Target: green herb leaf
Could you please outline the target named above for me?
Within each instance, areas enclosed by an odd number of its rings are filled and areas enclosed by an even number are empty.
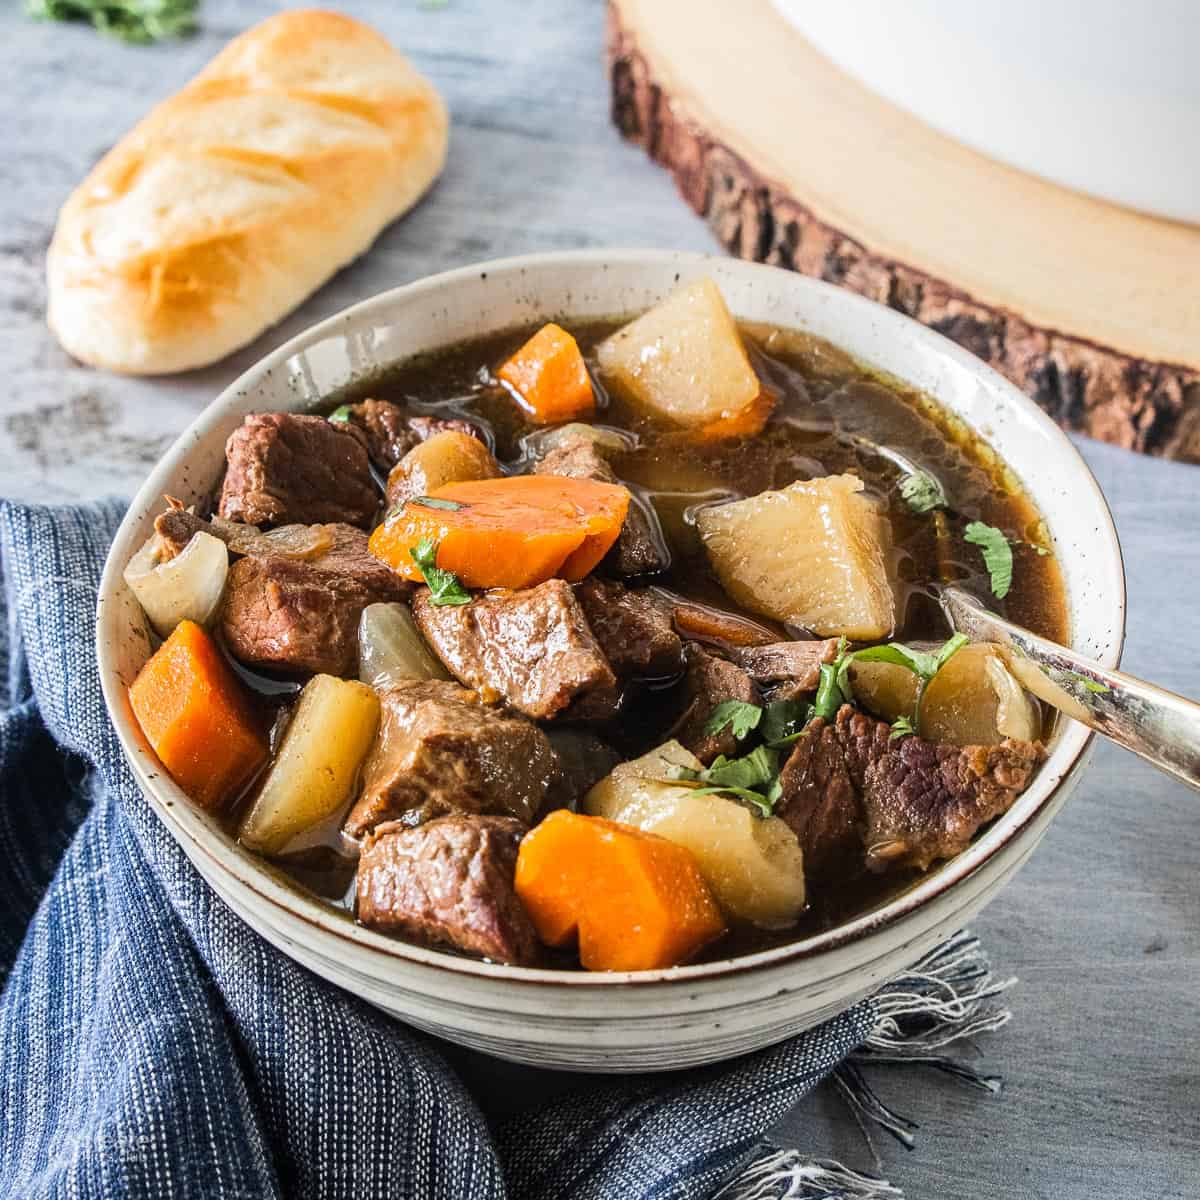
[[[718,734],[728,726],[732,729],[733,736],[739,740],[744,738],[758,726],[764,712],[760,706],[736,700],[729,700],[718,703],[703,728],[703,734],[708,735]]]
[[[352,412],[350,404],[343,404],[330,413],[326,420],[333,423],[350,423]]]
[[[468,506],[454,500],[423,496],[417,496],[406,502],[430,508],[451,511],[460,511]]]
[[[889,741],[895,740],[901,737],[909,735],[914,735],[916,731],[913,726],[911,719],[906,716],[901,716],[891,724],[891,732],[889,736]]]
[[[726,785],[727,786],[704,786],[692,790],[692,794],[696,795],[717,794],[732,794],[756,807],[762,817],[769,817],[773,815],[774,801],[770,800],[766,795],[755,790]]]
[[[972,521],[966,527],[964,535],[966,542],[980,546],[985,566],[989,572],[992,592],[997,598],[1002,599],[1007,595],[1012,585],[1013,565],[1012,549],[1006,537],[999,529],[978,521]]]
[[[454,573],[436,566],[436,559],[438,546],[432,539],[426,538],[420,541],[416,547],[410,549],[410,554],[421,571],[423,577],[430,590],[430,602],[436,606],[459,605],[470,603],[473,598]]]
[[[666,773],[672,781],[700,782],[703,786],[692,789],[692,794],[696,795],[729,793],[754,805],[763,816],[770,816],[782,792],[779,776],[779,754],[769,747],[760,745],[747,755],[731,759],[719,755],[708,769],[702,771],[678,766],[669,767]]]
[[[779,754],[771,748],[760,745],[748,754],[734,759],[719,756],[703,775],[704,782],[716,785],[735,786],[743,788],[755,788],[768,783],[779,771]]]
[[[827,721],[833,720],[842,703],[853,703],[853,695],[848,673],[851,658],[846,651],[846,638],[839,638],[837,654],[832,662],[821,664],[819,668],[819,681],[813,709],[813,716],[822,718]]]
[[[1081,674],[1076,672],[1062,671],[1062,675],[1083,687],[1086,691],[1096,694],[1106,694],[1112,691],[1110,687]]]
[[[778,748],[791,744],[800,737],[812,716],[813,706],[809,703],[797,700],[780,700],[771,702],[766,706],[759,729],[762,738],[769,747]]]
[[[854,652],[849,658],[858,661],[880,661],[902,666],[918,675],[925,680],[931,679],[951,657],[970,640],[964,634],[956,633],[935,651],[921,651],[896,642],[867,648]]]
[[[97,30],[133,44],[147,44],[192,32],[196,28],[195,15],[198,0],[26,0],[26,10],[33,18],[60,21],[89,21]]]
[[[937,508],[945,508],[949,503],[941,483],[934,476],[923,470],[917,470],[903,477],[899,489],[902,497],[914,513],[925,513]]]

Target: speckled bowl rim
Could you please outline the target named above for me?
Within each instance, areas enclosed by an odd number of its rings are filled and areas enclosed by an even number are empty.
[[[989,383],[1055,444],[1058,452],[1075,463],[1102,515],[1101,538],[1114,561],[1119,586],[1113,599],[1113,638],[1098,662],[1115,668],[1125,640],[1126,582],[1119,540],[1103,493],[1083,458],[1064,432],[1032,401],[992,369],[953,342],[905,316],[858,295],[777,267],[696,253],[618,248],[540,253],[487,261],[433,275],[368,298],[306,329],[251,366],[206,407],[163,456],[133,500],[110,548],[98,592],[96,649],[105,703],[128,761],[159,816],[178,840],[185,841],[262,901],[318,929],[383,957],[488,980],[527,985],[608,988],[629,985],[686,984],[808,960],[886,930],[957,886],[1021,836],[1084,764],[1093,733],[1066,719],[1055,741],[1056,750],[1069,749],[1058,772],[1048,776],[1044,766],[1022,798],[966,849],[891,900],[825,932],[753,954],[660,970],[594,973],[493,964],[406,943],[369,930],[299,889],[273,868],[223,835],[219,836],[165,772],[145,742],[131,712],[106,636],[104,603],[123,585],[121,571],[134,547],[132,529],[148,506],[158,502],[164,483],[227,408],[293,356],[404,295],[408,300],[476,278],[568,264],[594,265],[607,271],[642,265],[735,268],[787,279],[788,287],[810,289],[827,304],[872,309],[872,315]],[[1021,479],[1022,463],[1008,464]]]

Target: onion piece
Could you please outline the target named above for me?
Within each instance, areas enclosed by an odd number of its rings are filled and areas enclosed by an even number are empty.
[[[325,554],[333,545],[333,531],[329,525],[290,524],[264,531],[253,525],[247,525],[214,517],[210,523],[215,532],[234,554],[255,557],[277,556],[300,560],[310,560]]]
[[[522,441],[523,448],[540,458],[565,442],[578,438],[582,438],[592,442],[600,450],[619,453],[636,447],[637,438],[631,433],[613,428],[578,422],[572,422],[567,424],[529,434]]]
[[[359,677],[361,681],[377,689],[412,680],[447,680],[451,677],[439,660],[430,651],[407,606],[397,602],[380,602],[369,605],[363,610],[359,627]]]
[[[997,700],[995,723],[997,731],[1005,737],[1021,741],[1036,741],[1041,733],[1041,715],[1036,702],[1025,691],[1009,671],[1001,657],[997,655],[986,660],[986,673]]]
[[[155,632],[165,639],[182,620],[190,620],[204,626],[213,618],[221,602],[228,570],[228,551],[223,541],[205,532],[196,532],[178,556],[162,562],[162,541],[158,534],[152,535],[125,567],[123,577],[146,613]]]

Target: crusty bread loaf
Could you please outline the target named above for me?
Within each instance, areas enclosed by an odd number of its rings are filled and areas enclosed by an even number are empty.
[[[62,208],[48,258],[49,322],[65,349],[86,362],[133,374],[179,371],[213,362],[254,338],[370,245],[382,228],[410,207],[434,180],[445,158],[447,113],[435,89],[377,32],[343,15],[314,10],[280,13],[233,40],[194,80],[155,109],[105,156]]]

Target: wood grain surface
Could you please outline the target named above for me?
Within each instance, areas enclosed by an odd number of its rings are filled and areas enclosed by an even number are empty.
[[[62,353],[44,327],[43,256],[58,206],[98,156],[152,103],[175,89],[232,35],[281,5],[245,0],[203,0],[199,36],[150,50],[126,47],[78,27],[34,25],[14,2],[0,7],[5,69],[0,75],[0,108],[7,116],[0,167],[0,494],[49,501],[132,491],[170,440],[245,366],[303,326],[386,287],[485,257],[572,246],[638,245],[716,250],[713,234],[680,200],[668,175],[612,130],[603,49],[604,11],[598,0],[527,0],[519,6],[460,0],[429,10],[414,0],[360,0],[340,7],[383,28],[444,91],[454,118],[447,172],[424,203],[278,328],[241,354],[211,369],[171,379],[131,380],[83,369]],[[919,1068],[877,1069],[871,1077],[883,1098],[922,1124],[912,1154],[881,1138],[884,1171],[914,1200],[1187,1198],[1200,1195],[1200,841],[1196,797],[1116,749],[1100,746],[1087,779],[1031,861],[976,925],[1000,969],[1020,976],[1009,1027],[980,1041],[981,1062],[1005,1077],[1005,1092],[994,1099]],[[1196,469],[1082,443],[1115,511],[1131,579],[1127,668],[1182,692],[1200,695],[1200,645],[1194,588],[1200,581],[1200,510]],[[869,1167],[861,1137],[834,1094],[822,1091],[796,1110],[784,1131],[795,1145]],[[548,1095],[560,1081],[527,1074],[475,1063],[471,1076],[496,1105]]]
[[[745,0],[732,24],[724,0],[611,0],[608,45],[614,122],[672,173],[682,193],[731,252],[839,283],[916,318],[964,345],[1013,380],[1064,426],[1140,451],[1200,462],[1200,229],[1112,206],[1025,175],[959,145],[873,95],[818,54],[765,0]]]

